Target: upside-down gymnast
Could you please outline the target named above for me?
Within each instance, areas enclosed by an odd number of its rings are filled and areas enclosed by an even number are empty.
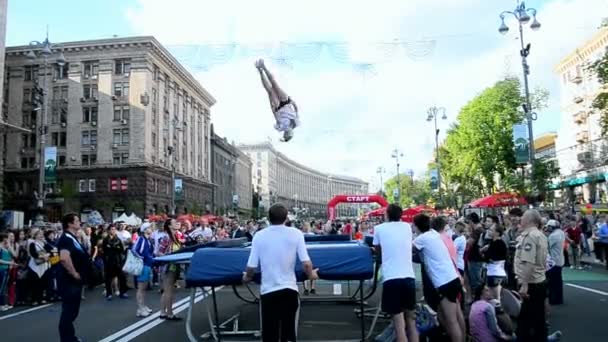
[[[292,139],[294,134],[294,130],[299,124],[298,108],[296,104],[278,84],[273,75],[269,72],[264,63],[263,59],[260,59],[254,63],[259,72],[263,87],[264,87],[268,95],[270,104],[276,123],[274,127],[278,131],[283,133],[283,137],[281,141],[286,142]]]

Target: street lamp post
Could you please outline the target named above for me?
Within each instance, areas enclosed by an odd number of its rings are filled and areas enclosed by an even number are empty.
[[[435,160],[437,172],[437,186],[439,195],[441,196],[441,173],[439,155],[439,145],[438,145],[440,129],[438,128],[437,119],[440,112],[442,113],[441,120],[447,120],[446,109],[443,107],[438,107],[434,106],[429,108],[427,112],[427,121],[431,122],[432,121],[434,122],[435,142]]]
[[[37,116],[40,147],[39,156],[39,170],[38,189],[35,193],[38,208],[41,209],[44,207],[44,202],[47,192],[44,188],[45,182],[45,153],[47,129],[48,97],[48,62],[49,58],[53,53],[54,45],[50,43],[47,32],[47,36],[43,42],[35,41],[28,43],[31,49],[26,56],[30,60],[34,60],[42,56],[43,60],[43,67],[42,88],[36,87],[35,91],[41,90],[42,102],[42,106],[34,109],[39,111],[40,115]],[[56,61],[57,65],[61,68],[65,65],[66,61],[62,52],[59,52]]]
[[[384,189],[383,178],[383,174],[384,174],[386,170],[382,167],[378,167],[376,171],[380,178],[380,191],[383,196],[384,194]]]
[[[394,192],[395,202],[399,204],[400,196],[400,175],[399,166],[400,168],[399,158],[404,156],[402,152],[395,148],[392,152],[391,157],[395,159],[396,161],[396,165],[397,177],[396,182],[397,180],[397,188],[395,194]]]
[[[168,155],[170,159],[171,175],[171,202],[170,213],[173,217],[176,213],[175,185],[176,176],[175,155],[174,157],[175,148],[173,145],[173,138],[176,130],[181,132],[182,128],[179,124],[176,119],[169,120],[170,125],[168,129],[164,131],[170,135],[168,141],[171,141],[171,144],[167,148]]]
[[[533,122],[536,118],[536,113],[532,113],[532,108],[529,89],[528,75],[530,74],[530,69],[527,62],[527,58],[530,52],[530,44],[524,44],[523,27],[525,25],[532,19],[532,23],[530,24],[530,28],[535,31],[540,29],[541,25],[536,19],[537,10],[533,8],[526,8],[525,3],[523,1],[517,5],[514,11],[505,11],[500,14],[501,24],[498,30],[502,35],[506,34],[509,30],[508,26],[505,23],[505,17],[508,15],[512,15],[517,19],[519,31],[521,49],[520,52],[522,63],[525,97],[525,103],[523,107],[526,118],[528,128],[529,150],[529,160],[531,165],[535,157],[533,131]]]

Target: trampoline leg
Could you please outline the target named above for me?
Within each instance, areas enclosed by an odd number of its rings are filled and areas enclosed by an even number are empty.
[[[194,286],[191,290],[190,296],[189,305],[186,321],[186,330],[189,342],[197,342],[197,340],[194,336],[192,332],[191,325],[193,308],[196,295],[196,289]]]
[[[219,319],[217,303],[216,298],[215,287],[212,286],[211,288],[213,303],[214,317],[215,323],[215,327],[218,328],[217,333],[217,342],[221,341],[221,332],[219,328]]]
[[[365,341],[365,326],[364,303],[363,284],[363,280],[360,280],[360,285],[359,283],[360,289],[359,293],[360,295],[360,305],[361,315],[360,319],[361,331],[361,341]]]

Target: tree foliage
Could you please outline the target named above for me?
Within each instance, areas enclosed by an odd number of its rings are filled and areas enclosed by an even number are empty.
[[[590,70],[596,74],[599,83],[600,83],[602,91],[596,96],[592,104],[592,107],[600,112],[601,116],[600,123],[602,130],[602,135],[606,136],[608,133],[608,49],[605,54],[601,58],[589,66]]]
[[[399,203],[404,209],[413,205],[426,204],[431,197],[432,199],[432,192],[430,188],[430,183],[428,179],[415,179],[406,174],[400,174],[399,176],[400,194]],[[393,176],[384,183],[384,192],[389,202],[395,202],[394,191],[398,187],[397,176]]]
[[[447,181],[460,183],[465,187],[472,190],[476,195],[490,194],[496,190],[496,176],[502,178],[511,173],[516,166],[513,150],[512,133],[513,125],[521,121],[523,117],[520,108],[522,101],[519,80],[511,78],[498,82],[492,87],[486,89],[462,108],[457,118],[459,122],[450,129],[441,152],[442,174]]]

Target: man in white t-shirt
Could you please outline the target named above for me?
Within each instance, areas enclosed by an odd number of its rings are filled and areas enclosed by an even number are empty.
[[[299,124],[298,108],[296,104],[278,84],[273,75],[269,72],[264,63],[263,58],[255,62],[255,65],[259,72],[263,87],[265,88],[269,97],[270,104],[276,123],[274,127],[278,131],[283,133],[283,137],[280,141],[287,142],[293,138],[293,131]]]
[[[246,271],[243,275],[243,282],[250,281],[259,267],[261,274],[261,306],[262,340],[266,342],[289,341],[296,341],[297,331],[297,315],[299,307],[299,295],[295,272],[296,259],[300,260],[309,280],[318,280],[317,270],[312,267],[302,232],[295,228],[285,226],[288,212],[285,206],[276,203],[270,208],[268,217],[271,225],[256,233],[253,239]]]
[[[412,341],[417,342],[419,338],[415,320],[416,293],[415,286],[415,274],[413,269],[412,252],[412,230],[409,224],[401,222],[402,209],[397,204],[392,204],[387,207],[385,214],[387,221],[374,228],[373,243],[377,253],[381,255],[382,265],[383,289],[381,303],[382,310],[388,314],[392,315],[398,342]]]
[[[414,224],[420,234],[414,239],[414,245],[421,254],[425,269],[439,297],[439,319],[453,342],[463,342],[465,337],[465,326],[464,317],[459,304],[459,300],[462,300],[462,286],[459,275],[446,245],[437,231],[431,228],[431,221],[429,217],[423,214],[414,217]]]

